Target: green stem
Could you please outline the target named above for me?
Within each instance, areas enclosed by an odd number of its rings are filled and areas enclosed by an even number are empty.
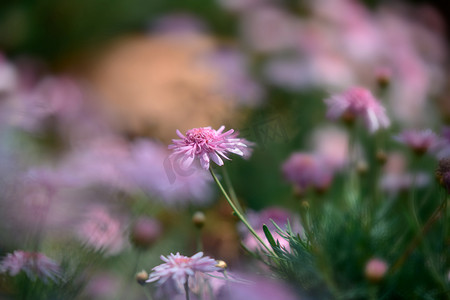
[[[446,205],[446,199],[444,199],[440,206],[434,211],[427,221],[418,235],[414,238],[406,249],[393,265],[390,271],[391,274],[401,267],[406,260],[417,247],[420,243],[425,235],[430,230],[432,226],[441,216],[444,209]]]
[[[265,244],[261,238],[255,231],[245,218],[237,208],[234,203],[230,198],[229,196],[216,176],[212,168],[209,168],[210,172],[214,180],[218,186],[227,201],[235,213],[238,217],[244,224],[252,234],[268,252],[273,254],[272,250]]]
[[[145,295],[148,300],[153,300],[151,295],[150,293],[145,286],[143,287],[144,293]]]
[[[198,229],[196,230],[197,232],[197,250],[198,252],[203,251],[202,233],[202,229]]]
[[[225,183],[228,188],[229,192],[229,194],[234,203],[239,210],[240,212],[244,212],[238,200],[234,189],[229,176],[226,166],[224,164],[223,169],[223,171]]]

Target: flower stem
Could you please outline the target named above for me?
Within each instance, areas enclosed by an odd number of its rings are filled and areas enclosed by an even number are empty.
[[[445,209],[447,200],[445,198],[438,208],[434,211],[425,224],[422,228],[418,235],[414,238],[406,249],[393,265],[390,272],[392,273],[401,267],[406,260],[416,248],[435,222],[440,218],[444,209]]]
[[[235,213],[238,217],[244,224],[252,234],[268,252],[273,254],[272,250],[263,242],[261,238],[255,231],[242,214],[237,208],[225,190],[215,174],[212,168],[209,168],[210,172],[214,180],[218,186],[227,201]]]
[[[229,194],[235,205],[238,209],[239,211],[243,213],[244,211],[241,206],[237,198],[235,191],[233,187],[229,176],[228,171],[225,165],[223,167],[223,171],[225,183],[228,188]]]
[[[186,281],[184,285],[185,292],[186,298],[186,300],[189,300],[190,299],[189,294],[188,279],[187,277],[186,280]]]

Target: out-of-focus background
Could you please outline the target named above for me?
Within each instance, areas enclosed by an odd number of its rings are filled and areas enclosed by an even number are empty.
[[[195,253],[199,233],[190,219],[198,209],[206,213],[206,222],[200,234],[205,253],[228,262],[231,268],[249,259],[241,248],[240,240],[244,239],[228,206],[218,193],[207,173],[187,173],[170,164],[168,147],[177,132],[204,126],[233,128],[255,145],[251,157],[244,159],[233,156],[226,166],[237,195],[250,214],[275,209],[260,223],[300,208],[297,192],[282,176],[281,166],[295,150],[319,153],[334,170],[343,170],[349,155],[349,136],[344,125],[327,120],[323,99],[354,86],[363,86],[371,90],[387,109],[393,134],[405,128],[430,128],[443,136],[450,117],[449,37],[450,3],[444,0],[426,1],[274,0],[202,0],[167,1],[161,0],[45,0],[27,1],[1,0],[0,9],[0,255],[19,249],[44,251],[60,263],[68,245],[73,249],[90,247],[102,251],[101,265],[86,261],[82,278],[89,278],[89,284],[83,286],[81,299],[107,299],[122,292],[137,269],[149,269],[159,263],[159,255],[172,252]],[[380,189],[391,198],[408,187],[406,155],[401,153],[403,149],[386,134],[387,146],[383,149],[389,162],[381,172],[392,176],[380,181]],[[365,150],[360,153],[361,163],[372,164],[379,151],[377,142],[365,136]],[[339,193],[346,176],[340,171],[336,171],[328,199]],[[134,247],[141,233],[150,248],[137,254]],[[140,288],[133,282],[126,299],[143,297]],[[427,157],[422,163],[423,168],[435,164],[435,158]],[[12,293],[4,283],[0,289],[6,296]],[[430,173],[422,179],[424,186],[433,178]]]

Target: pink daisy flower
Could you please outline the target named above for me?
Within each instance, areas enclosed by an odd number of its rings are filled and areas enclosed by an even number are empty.
[[[374,132],[381,128],[386,128],[390,125],[390,121],[386,114],[385,109],[373,95],[369,90],[361,87],[354,87],[342,93],[335,95],[325,100],[328,107],[327,117],[333,120],[341,118],[348,121],[352,121],[358,117],[363,119],[370,132]]]
[[[182,139],[173,139],[173,144],[169,145],[169,149],[174,151],[171,157],[180,162],[183,168],[186,169],[191,166],[195,159],[198,159],[203,169],[208,170],[211,160],[221,167],[224,163],[222,158],[229,159],[227,156],[228,153],[234,153],[241,156],[247,156],[250,152],[249,146],[252,144],[243,138],[237,138],[238,133],[231,129],[224,133],[223,132],[226,127],[222,126],[217,130],[215,130],[210,127],[195,128],[187,131],[185,136],[177,129],[177,135]]]
[[[59,265],[48,257],[41,253],[27,252],[21,250],[17,250],[7,255],[0,263],[0,273],[8,273],[12,276],[15,276],[23,270],[29,278],[34,281],[38,277],[45,282],[49,280],[56,282],[61,276],[61,271]]]
[[[153,268],[151,274],[146,282],[153,282],[157,281],[159,285],[167,283],[174,283],[179,292],[183,291],[183,287],[190,277],[195,280],[195,275],[201,274],[205,274],[220,270],[217,266],[217,261],[207,256],[203,257],[203,252],[199,252],[191,257],[180,255],[177,251],[176,255],[172,254],[166,257],[161,255],[161,259],[166,262]]]
[[[425,130],[407,130],[401,133],[395,137],[395,140],[410,147],[415,153],[419,154],[423,154],[427,152],[438,145],[440,140],[438,136],[434,132],[429,129]]]

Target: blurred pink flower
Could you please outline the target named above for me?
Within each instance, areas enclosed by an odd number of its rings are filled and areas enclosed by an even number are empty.
[[[394,137],[400,143],[404,144],[410,148],[416,153],[420,155],[434,149],[438,145],[440,140],[438,136],[434,132],[429,129],[425,130],[407,130]]]
[[[14,121],[16,125],[18,125],[26,130],[33,131],[42,129],[46,120],[50,117],[54,117],[61,121],[70,121],[76,117],[80,111],[83,98],[80,87],[71,79],[66,77],[46,77],[40,81],[34,86],[28,89],[22,89],[17,96],[21,106],[16,114]]]
[[[207,256],[203,256],[203,252],[199,252],[191,257],[180,255],[177,251],[176,255],[172,254],[166,257],[161,255],[161,259],[166,262],[153,268],[148,280],[146,282],[156,282],[160,285],[162,285],[169,281],[170,283],[175,284],[175,288],[180,292],[182,292],[185,283],[190,279],[195,281],[195,275],[199,273],[207,274],[221,269],[215,265],[218,263],[213,259]]]
[[[334,127],[323,127],[314,131],[312,139],[313,148],[315,153],[325,161],[331,168],[335,169],[339,169],[345,166],[348,161],[349,157],[349,138],[347,132],[338,128]]]
[[[324,101],[328,107],[327,117],[334,120],[341,118],[351,121],[357,118],[362,118],[370,132],[374,132],[381,128],[386,128],[391,124],[385,112],[385,108],[374,97],[370,91],[361,87],[353,87],[342,93],[334,95]]]
[[[146,217],[141,217],[136,220],[131,228],[130,233],[130,238],[133,244],[137,247],[144,248],[144,249],[152,246],[162,234],[162,228],[161,223],[157,220],[152,218]]]
[[[278,8],[269,6],[261,6],[246,12],[241,27],[243,37],[248,43],[252,50],[263,53],[274,53],[294,48],[297,39],[297,20],[290,14]]]
[[[276,207],[269,207],[259,212],[249,211],[247,214],[247,219],[250,224],[255,230],[256,232],[267,245],[270,248],[269,244],[262,229],[263,225],[266,225],[271,233],[275,240],[279,242],[282,248],[285,248],[288,252],[290,249],[289,242],[278,233],[276,227],[271,221],[275,222],[281,229],[286,229],[288,222],[294,232],[300,234],[301,237],[304,234],[303,229],[298,219],[290,212],[282,208]],[[241,223],[239,226],[239,231],[243,237],[243,243],[245,247],[252,251],[260,249],[261,245],[252,234],[249,233],[246,227]]]
[[[430,181],[430,175],[424,172],[411,173],[407,171],[406,160],[404,154],[399,152],[393,152],[388,155],[387,161],[384,167],[383,175],[379,183],[382,190],[392,195],[394,195],[400,192],[407,191],[410,187],[414,186],[418,188],[426,186]]]
[[[437,158],[442,159],[450,157],[450,127],[444,127],[441,132],[441,137],[436,145],[433,150],[435,150]]]
[[[387,271],[389,267],[386,261],[382,259],[378,258],[371,258],[367,263],[365,267],[365,275],[368,280],[375,282],[379,281],[383,278]]]
[[[86,246],[91,247],[97,251],[101,251],[108,255],[115,255],[123,249],[125,242],[121,222],[117,219],[112,217],[106,209],[106,208],[99,206],[92,206],[86,215],[84,219],[77,228],[77,232],[78,236]]]
[[[212,190],[210,184],[212,180],[210,174],[201,168],[192,166],[188,168],[182,168],[177,161],[169,158],[170,153],[164,145],[153,141],[141,139],[135,142],[131,146],[131,159],[121,166],[122,172],[135,187],[147,193],[156,200],[161,200],[164,205],[173,206],[177,205],[184,206],[191,204],[200,205],[205,204],[212,200],[211,195]]]
[[[298,300],[299,298],[291,288],[283,282],[268,278],[253,276],[240,276],[248,281],[244,284],[237,282],[232,282],[224,286],[217,297],[218,300],[227,300],[231,299],[236,300],[259,300],[266,299],[289,300]]]
[[[248,106],[254,106],[261,103],[261,101],[264,95],[264,91],[260,85],[254,80],[253,80],[248,71],[249,65],[247,57],[236,49],[230,47],[230,48],[219,49],[207,58],[216,68],[219,72],[219,91],[227,96],[229,96],[240,104]]]
[[[231,129],[224,133],[222,133],[226,126],[222,126],[217,130],[215,130],[210,127],[195,128],[187,131],[185,136],[177,129],[177,135],[182,139],[173,139],[173,144],[168,147],[174,151],[171,157],[180,161],[184,169],[189,168],[196,159],[200,162],[202,168],[208,171],[210,164],[210,160],[214,161],[217,165],[222,166],[223,162],[222,157],[229,160],[229,158],[225,155],[229,153],[234,153],[243,157],[251,144],[243,138],[237,138],[238,133]]]
[[[17,75],[18,77],[17,71],[14,65],[9,62],[0,52],[0,99],[6,96],[10,96],[12,92],[16,92],[18,81]]]
[[[0,262],[0,273],[9,273],[10,276],[15,276],[23,270],[29,278],[34,281],[38,278],[45,282],[50,280],[55,282],[62,278],[61,270],[58,264],[43,254],[35,252],[26,252],[21,250],[17,250],[9,254]]]
[[[295,185],[299,193],[303,193],[309,188],[314,188],[315,190],[322,191],[327,189],[331,184],[333,177],[333,171],[330,165],[327,165],[325,161],[320,157],[316,155],[307,153],[297,152],[291,155],[284,163],[282,166],[282,171],[284,176],[287,181]]]

